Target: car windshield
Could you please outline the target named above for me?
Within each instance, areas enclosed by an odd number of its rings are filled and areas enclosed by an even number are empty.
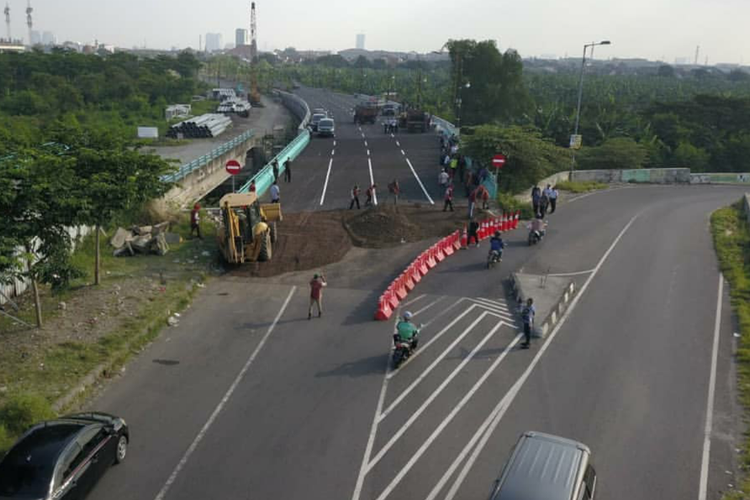
[[[334,123],[333,120],[328,119],[324,119],[319,122],[319,126],[324,127],[332,127]]]
[[[312,121],[314,122],[318,122],[322,120],[325,116],[321,114],[315,114],[314,116],[313,114]]]

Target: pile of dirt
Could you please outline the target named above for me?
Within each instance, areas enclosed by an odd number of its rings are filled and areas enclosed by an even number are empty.
[[[371,248],[384,248],[406,243],[416,242],[425,239],[446,236],[458,229],[462,229],[467,221],[465,209],[460,209],[454,212],[444,212],[435,206],[418,204],[383,205],[360,212],[346,212],[344,223],[356,246]],[[476,215],[481,218],[485,215],[480,210]]]
[[[342,259],[352,246],[352,241],[343,225],[340,211],[321,211],[284,214],[283,220],[277,224],[277,241],[273,248],[273,254],[270,261],[243,264],[231,270],[231,274],[242,276],[267,277],[284,273],[312,269],[318,269]]]

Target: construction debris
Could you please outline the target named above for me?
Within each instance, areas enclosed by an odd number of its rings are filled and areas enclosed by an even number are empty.
[[[169,226],[169,222],[163,222],[153,226],[134,226],[129,230],[119,227],[111,239],[110,244],[114,249],[113,256],[132,256],[138,253],[143,254],[148,254],[165,255],[169,250],[169,242],[178,243],[182,240],[178,234],[168,232]]]
[[[232,122],[230,118],[222,114],[205,114],[178,123],[170,127],[166,134],[170,138],[210,138],[218,136],[222,133],[230,126]]]

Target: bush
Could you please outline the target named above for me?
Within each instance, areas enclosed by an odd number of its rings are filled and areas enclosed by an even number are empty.
[[[520,219],[531,219],[533,216],[533,207],[528,203],[520,201],[510,194],[502,192],[498,194],[497,200],[499,205],[503,212],[514,212],[520,209]]]
[[[54,418],[55,414],[49,402],[38,394],[24,393],[11,395],[0,411],[0,426],[4,427],[7,432],[13,436],[20,435],[27,429],[38,422]]]
[[[0,423],[0,459],[4,455],[6,451],[10,449],[10,448],[14,443],[8,432],[4,426]]]
[[[607,189],[609,185],[594,181],[561,181],[556,184],[557,189],[568,191],[575,193],[582,193],[597,190]]]

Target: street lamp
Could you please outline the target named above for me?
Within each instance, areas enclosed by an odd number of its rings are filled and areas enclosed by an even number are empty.
[[[573,137],[571,137],[571,149],[574,145],[574,137],[576,141],[579,130],[580,114],[582,101],[583,83],[584,73],[586,58],[586,53],[589,47],[591,47],[593,55],[593,47],[601,45],[611,45],[610,40],[604,40],[600,42],[593,42],[589,44],[585,44],[583,47],[583,54],[580,72],[577,105],[576,117]],[[574,150],[570,172],[572,178],[572,174],[575,167],[575,148]]]
[[[471,86],[470,82],[467,81],[465,84],[459,86],[458,91],[458,97],[456,100],[457,109],[456,120],[456,129],[460,132],[461,122],[461,118],[462,96],[461,98],[463,88],[469,89]]]

